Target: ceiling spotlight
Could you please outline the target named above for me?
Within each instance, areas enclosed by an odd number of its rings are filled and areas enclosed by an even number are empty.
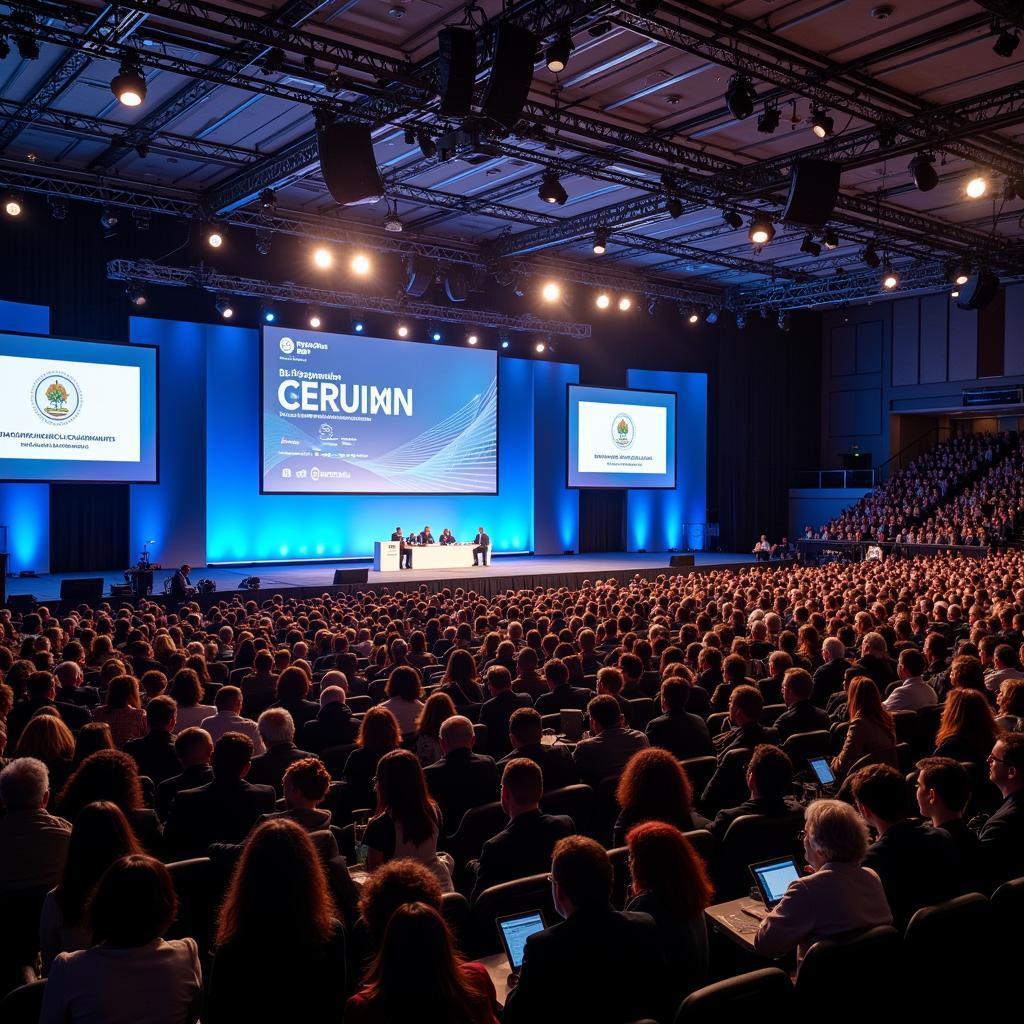
[[[265,188],[260,194],[259,199],[259,203],[261,211],[264,215],[271,215],[276,211],[277,201],[276,194],[272,188]]]
[[[546,203],[560,206],[565,204],[569,196],[561,184],[557,175],[552,172],[546,172],[543,177],[537,193],[539,198]]]
[[[383,223],[384,230],[390,233],[402,233],[404,229],[404,225],[398,214],[396,207],[391,207],[386,214]]]
[[[958,298],[960,295],[959,289],[955,289],[950,292],[950,297],[954,299]]]
[[[725,94],[725,102],[730,113],[738,120],[743,120],[753,112],[755,99],[755,92],[749,79],[741,74],[734,74],[731,78]]]
[[[763,213],[758,213],[752,217],[749,228],[748,237],[752,244],[761,246],[770,242],[776,233],[770,215]]]
[[[691,324],[697,324],[700,320],[700,316],[697,310],[691,309],[687,316],[687,321]]]
[[[20,58],[27,61],[35,60],[39,58],[40,53],[38,43],[34,37],[26,32],[14,34],[13,39]]]
[[[21,215],[23,211],[23,202],[21,196],[16,194],[10,194],[4,198],[4,210],[7,215],[11,217],[17,217]]]
[[[607,249],[608,232],[606,228],[598,228],[595,233],[592,249],[594,254],[598,255],[602,255],[606,253]]]
[[[146,82],[141,69],[136,60],[129,58],[122,62],[119,72],[112,80],[110,84],[111,91],[121,104],[130,107],[140,106],[146,97]]]
[[[677,196],[671,196],[666,203],[666,210],[672,219],[677,219],[683,215],[684,211],[684,207],[682,202]]]
[[[618,305],[619,311],[626,312],[630,310],[632,306],[632,302],[631,298],[627,296],[623,296],[619,301]]]
[[[741,228],[743,223],[741,215],[734,210],[728,210],[723,213],[723,220],[727,226],[735,230]]]
[[[214,224],[209,226],[206,230],[205,239],[207,243],[211,248],[218,249],[223,246],[225,237],[225,232],[222,226]]]
[[[824,232],[822,238],[825,248],[831,251],[835,249],[839,246],[839,236],[834,228],[827,228]]]
[[[1007,59],[1012,57],[1020,42],[1019,36],[1014,32],[1004,29],[997,38],[993,46],[993,52],[999,56]]]
[[[953,272],[953,279],[956,285],[961,286],[967,283],[970,277],[970,267],[967,263],[963,262],[956,265]]]
[[[357,321],[354,323],[353,328],[356,333],[363,333],[365,329],[365,324],[361,321]]]
[[[778,107],[765,107],[765,108],[758,118],[757,125],[758,132],[765,134],[771,134],[775,132],[779,125],[780,121],[780,112]]]
[[[510,339],[507,337],[502,337],[500,341],[500,346],[502,350],[508,350],[510,347]]]
[[[215,309],[223,319],[231,319],[234,314],[234,309],[230,299],[225,296],[220,296],[215,303]]]
[[[546,349],[546,344],[542,341],[538,341],[535,345],[535,351],[539,354],[544,353]]]
[[[147,302],[147,296],[143,287],[141,284],[133,282],[127,285],[125,292],[130,302],[137,307],[145,306]]]
[[[309,327],[312,329],[319,329],[322,325],[322,317],[318,311],[314,311],[310,313],[308,320]]]
[[[820,256],[822,247],[819,243],[815,242],[811,232],[807,232],[804,237],[800,246],[800,251],[815,257]]]
[[[718,321],[719,315],[717,310],[711,309],[706,312],[704,319],[706,323],[710,325],[715,325]]]
[[[424,133],[420,133],[417,137],[417,142],[423,157],[429,159],[434,157],[437,152],[437,146],[434,140],[428,135]]]
[[[477,334],[471,333],[467,338],[467,344],[471,346],[477,346],[479,339]]]
[[[330,249],[324,246],[319,246],[314,250],[312,258],[315,266],[321,269],[329,269],[333,263],[333,255]]]
[[[431,332],[431,342],[438,343],[442,341],[442,335],[441,331],[435,328]]]
[[[899,275],[893,268],[890,262],[886,260],[883,270],[882,282],[882,287],[886,290],[893,290],[899,285]]]
[[[568,62],[573,46],[571,37],[568,33],[564,33],[546,49],[546,65],[548,70],[554,73],[559,73],[564,70]]]
[[[965,187],[965,192],[968,197],[974,199],[983,197],[986,193],[988,189],[988,183],[987,178],[982,175],[975,175],[968,180]]]
[[[833,118],[824,111],[819,108],[812,109],[811,124],[813,133],[819,138],[823,139],[832,134],[834,127]]]
[[[609,307],[611,300],[609,295],[605,292],[601,292],[596,296],[595,303],[598,309],[604,310]]]
[[[918,190],[922,192],[928,192],[935,188],[938,183],[938,174],[934,167],[935,158],[933,154],[921,152],[914,156],[908,164],[908,169]]]
[[[354,273],[359,276],[365,276],[369,274],[371,267],[369,258],[364,254],[361,253],[354,256],[351,262],[351,268]]]
[[[264,307],[261,313],[261,316],[264,322],[273,324],[276,320],[276,313],[271,307]]]
[[[400,338],[404,338],[408,337],[409,331],[408,326],[404,324],[400,324],[397,329],[397,333]]]
[[[864,263],[871,269],[876,269],[881,265],[881,260],[877,253],[873,244],[869,242],[864,248],[861,253],[861,257]]]
[[[541,294],[544,300],[548,302],[556,302],[561,296],[561,287],[557,282],[549,281],[543,285]]]
[[[104,231],[111,231],[117,226],[119,219],[115,211],[108,207],[106,207],[101,211],[100,224]]]

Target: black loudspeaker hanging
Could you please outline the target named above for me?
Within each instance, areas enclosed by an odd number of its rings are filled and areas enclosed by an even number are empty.
[[[385,193],[375,160],[369,125],[349,122],[321,122],[318,126],[317,135],[321,172],[331,195],[339,204],[349,205],[379,202]]]
[[[979,310],[985,308],[995,297],[1001,284],[997,275],[986,269],[982,269],[972,276],[968,282],[960,288],[960,295],[956,302],[957,307],[964,310]]]
[[[463,118],[470,115],[476,72],[476,37],[472,28],[453,26],[442,29],[438,34],[438,90],[440,97],[439,113],[444,116]]]
[[[791,171],[789,196],[781,219],[786,223],[809,227],[823,227],[831,216],[838,197],[841,169],[841,165],[837,162],[819,159],[803,158],[795,161]]]
[[[499,25],[495,54],[482,108],[484,115],[508,129],[513,128],[519,119],[529,94],[537,48],[537,37],[529,30],[506,20]]]
[[[445,278],[445,291],[449,300],[454,303],[461,303],[466,301],[468,294],[468,288],[465,275],[461,269],[453,268],[447,274]]]
[[[434,280],[435,270],[434,264],[420,256],[410,256],[406,262],[406,275],[404,289],[407,294],[420,299],[426,294]]]

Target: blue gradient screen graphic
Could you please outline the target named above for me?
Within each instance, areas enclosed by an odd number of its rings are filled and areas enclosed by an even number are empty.
[[[11,481],[58,481],[155,483],[158,478],[157,431],[157,353],[156,348],[16,334],[0,333],[0,479]]]
[[[594,387],[570,384],[567,388],[567,486],[571,488],[672,489],[676,487],[676,392]]]
[[[264,326],[261,343],[262,493],[288,494],[497,494],[497,356],[494,352]]]

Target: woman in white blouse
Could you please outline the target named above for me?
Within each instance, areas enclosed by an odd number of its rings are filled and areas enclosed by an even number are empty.
[[[380,706],[392,712],[397,720],[403,737],[408,737],[416,734],[417,724],[423,708],[423,702],[419,699],[422,694],[422,689],[419,672],[411,666],[401,665],[393,669],[388,678],[385,691],[388,698]]]

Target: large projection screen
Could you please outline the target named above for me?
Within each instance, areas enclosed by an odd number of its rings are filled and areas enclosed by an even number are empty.
[[[9,482],[111,482],[158,483],[158,359],[156,347],[117,344],[2,332],[0,336],[0,479]]]
[[[264,326],[261,341],[261,494],[497,494],[497,353],[492,351]]]
[[[676,485],[676,394],[669,392],[591,387],[571,384],[567,386],[567,485],[571,488],[631,489],[673,489]]]

